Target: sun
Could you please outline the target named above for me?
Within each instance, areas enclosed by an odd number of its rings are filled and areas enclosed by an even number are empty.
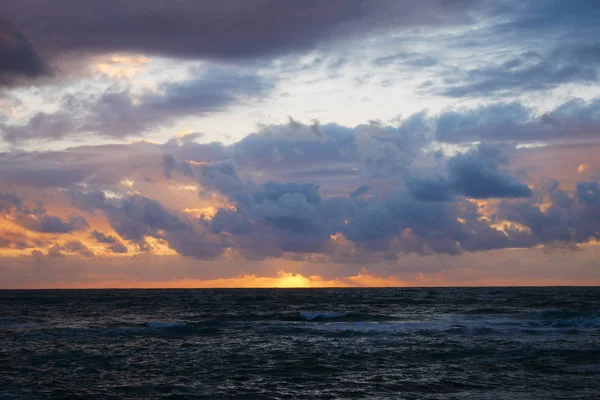
[[[304,288],[311,287],[311,283],[310,279],[299,274],[287,273],[280,271],[274,283],[274,287],[281,288]]]

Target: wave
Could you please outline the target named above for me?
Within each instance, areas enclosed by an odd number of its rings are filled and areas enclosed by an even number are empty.
[[[380,322],[397,320],[400,318],[394,316],[379,314],[362,313],[352,312],[339,312],[321,311],[315,312],[303,311],[299,313],[300,321],[319,322],[324,322],[333,320],[341,322]],[[284,318],[281,320],[299,320],[296,318]]]
[[[160,329],[179,328],[187,326],[188,325],[184,322],[173,322],[153,321],[149,321],[142,324],[145,326],[150,329]]]
[[[444,314],[427,317],[414,315],[412,320],[401,316],[335,310],[323,311],[289,311],[263,314],[253,313],[234,315],[211,315],[211,319],[188,319],[189,314],[182,319],[145,321],[113,321],[91,325],[86,323],[65,325],[46,322],[39,323],[13,318],[0,318],[0,331],[19,331],[28,336],[43,339],[59,336],[130,335],[142,335],[175,336],[188,335],[211,336],[242,330],[262,332],[266,334],[321,334],[332,335],[338,333],[343,335],[412,334],[437,336],[438,335],[548,335],[581,334],[595,332],[600,326],[600,311],[573,311],[549,310],[525,313],[500,314],[482,313],[487,309],[481,308],[462,314]]]
[[[530,325],[533,326],[549,327],[554,328],[587,328],[600,327],[600,311],[582,311],[560,310],[547,310],[534,313],[528,316]]]
[[[346,332],[369,333],[394,333],[424,330],[441,329],[441,328],[432,323],[422,322],[390,322],[386,323],[374,322],[331,322],[331,323],[315,325],[310,327],[310,330],[330,332]]]
[[[5,330],[19,330],[36,329],[40,328],[42,325],[38,323],[28,322],[20,322],[18,323],[4,324],[0,325],[0,329]]]
[[[348,315],[350,313],[345,312],[341,313],[337,312],[300,312],[300,316],[306,320],[309,321],[321,320],[328,319],[332,319],[344,317]]]
[[[3,317],[5,318],[0,318],[0,330],[27,329],[34,329],[38,328],[42,326],[42,324],[38,322],[30,321],[25,320],[17,318]]]

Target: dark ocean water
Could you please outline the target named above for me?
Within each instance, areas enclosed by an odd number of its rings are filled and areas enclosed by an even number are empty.
[[[600,288],[471,288],[453,289],[151,290],[43,291],[0,291],[0,399],[160,399],[206,398],[211,399],[335,399],[358,398],[439,399],[600,399]]]

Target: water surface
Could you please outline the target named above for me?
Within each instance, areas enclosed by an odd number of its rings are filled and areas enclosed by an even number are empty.
[[[450,289],[305,289],[6,291],[0,291],[0,399],[46,399],[79,398],[128,399],[175,399],[196,398],[219,399],[345,399],[349,398],[454,399],[600,399],[600,288],[454,288]]]

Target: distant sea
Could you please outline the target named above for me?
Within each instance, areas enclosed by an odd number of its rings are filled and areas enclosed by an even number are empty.
[[[141,290],[0,291],[0,399],[506,399],[600,399],[600,288],[560,288],[331,289]]]

